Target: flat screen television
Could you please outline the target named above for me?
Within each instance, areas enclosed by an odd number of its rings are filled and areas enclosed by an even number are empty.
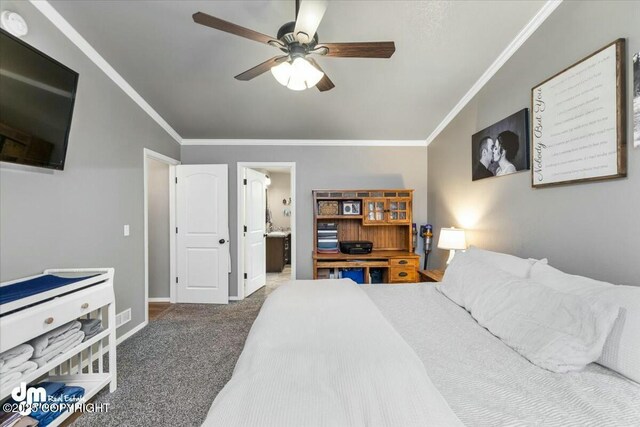
[[[0,28],[0,161],[63,170],[64,166],[78,79],[79,74],[15,37]]]

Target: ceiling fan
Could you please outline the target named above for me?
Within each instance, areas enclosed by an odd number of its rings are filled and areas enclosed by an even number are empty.
[[[395,51],[395,46],[393,41],[375,42],[320,43],[316,32],[327,6],[327,1],[304,0],[306,1],[295,0],[296,20],[281,26],[275,38],[200,12],[193,14],[193,19],[196,23],[272,46],[281,50],[284,54],[272,58],[236,76],[238,80],[248,81],[270,70],[278,82],[292,90],[303,90],[315,86],[322,92],[336,87],[316,61],[309,56],[313,54],[331,57],[390,58]]]

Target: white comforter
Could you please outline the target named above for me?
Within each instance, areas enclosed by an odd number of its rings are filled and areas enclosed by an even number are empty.
[[[253,326],[230,381],[217,396],[203,425],[211,426],[453,426],[461,424],[428,376],[420,359],[383,316],[367,295],[350,280],[322,280],[318,281],[298,281],[281,286],[267,300]]]
[[[535,366],[481,326],[462,308],[455,304],[429,284],[413,284],[400,286],[382,285],[369,285],[362,288],[399,333],[421,358],[431,379],[460,420],[469,427],[521,426],[532,427],[623,427],[640,426],[640,385],[595,363],[589,364],[583,371],[559,374]]]

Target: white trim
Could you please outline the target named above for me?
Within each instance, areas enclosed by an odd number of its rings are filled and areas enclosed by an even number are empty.
[[[243,299],[244,298],[241,298],[237,296],[229,296],[229,301],[239,301]]]
[[[145,323],[149,320],[148,306],[149,300],[149,273],[148,208],[148,160],[152,159],[169,165],[169,204],[170,212],[169,216],[170,248],[170,257],[169,261],[170,271],[169,285],[170,293],[170,302],[175,302],[175,290],[174,279],[176,276],[175,258],[176,234],[171,231],[175,230],[175,196],[176,186],[174,185],[176,173],[174,168],[182,163],[177,160],[146,148],[143,148],[143,187],[144,237],[144,264],[145,312]]]
[[[31,4],[36,8],[47,18],[92,61],[160,126],[177,142],[181,144],[182,138],[147,102],[100,54],[82,37],[48,1],[44,0],[30,0]]]
[[[176,263],[177,258],[176,249],[177,241],[176,243],[177,235],[173,232],[176,228],[176,193],[177,189],[176,182],[176,177],[177,173],[176,168],[180,163],[179,161],[177,164],[169,166],[169,207],[170,211],[169,218],[169,229],[170,237],[169,258],[170,256],[169,265],[170,272],[169,279],[169,288],[170,292],[169,297],[169,302],[176,303],[177,293],[175,278],[177,277],[177,267]]]
[[[148,320],[145,320],[145,321],[121,336],[116,340],[116,345],[119,345],[126,340],[141,330],[148,325]]]
[[[233,146],[237,145],[242,146],[380,146],[407,147],[426,146],[425,140],[314,140],[268,139],[182,139],[182,145],[227,146]]]
[[[240,300],[244,299],[244,290],[245,286],[244,277],[244,221],[241,216],[244,211],[244,198],[245,200],[243,180],[245,175],[245,168],[238,163],[237,166],[237,176],[236,180],[237,188],[237,210],[236,214],[237,230],[237,281],[236,298]]]
[[[462,98],[429,136],[426,140],[427,147],[446,127],[497,72],[507,61],[524,43],[542,24],[562,2],[562,0],[548,0],[537,13],[517,35]]]
[[[291,238],[290,242],[291,256],[291,278],[296,279],[296,243],[297,245],[296,226],[297,219],[296,208],[297,201],[296,192],[296,162],[237,162],[237,211],[236,215],[237,225],[237,291],[238,295],[232,299],[231,295],[228,300],[241,300],[245,298],[244,274],[244,221],[242,221],[241,216],[244,211],[244,189],[243,182],[245,168],[267,168],[272,167],[285,168],[289,168],[290,173],[292,201],[291,206]]]
[[[171,302],[169,297],[149,297],[148,299],[148,303],[158,303]]]

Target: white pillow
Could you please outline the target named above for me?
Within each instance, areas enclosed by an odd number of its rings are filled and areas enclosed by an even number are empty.
[[[524,259],[512,255],[496,252],[489,251],[472,246],[464,253],[470,254],[473,258],[482,263],[486,263],[494,267],[521,278],[525,278],[529,277],[532,265],[538,262],[546,264],[547,260]]]
[[[548,265],[535,265],[532,269],[532,279],[550,288],[580,296],[592,298],[620,306],[620,313],[606,342],[602,354],[597,363],[609,368],[635,381],[640,383],[640,287],[633,286],[615,285],[584,277],[566,274]]]
[[[536,365],[554,372],[562,373],[580,370],[600,357],[606,339],[618,315],[619,307],[599,301],[559,292],[529,280],[520,278],[477,261],[470,254],[458,254],[447,270],[439,290],[455,302],[466,308],[477,321],[509,346]]]

